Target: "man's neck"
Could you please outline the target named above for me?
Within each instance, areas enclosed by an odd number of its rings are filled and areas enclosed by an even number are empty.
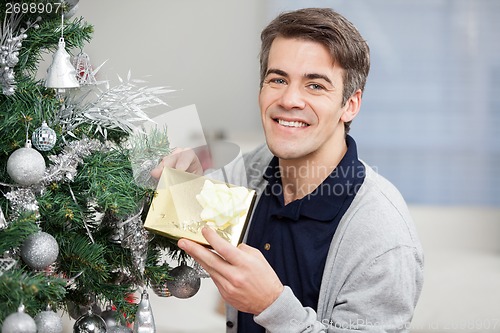
[[[316,152],[298,159],[289,160],[279,159],[280,172],[283,189],[284,203],[285,205],[295,200],[300,199],[313,192],[332,172],[338,165],[347,151],[346,139],[342,139],[336,147],[338,147],[327,152]]]

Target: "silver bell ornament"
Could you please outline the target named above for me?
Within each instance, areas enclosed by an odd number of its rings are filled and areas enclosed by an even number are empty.
[[[48,126],[44,120],[42,125],[33,132],[32,137],[32,142],[33,146],[40,151],[48,151],[52,149],[55,145],[57,140],[57,136],[54,130]]]
[[[95,314],[90,310],[88,313],[78,318],[74,324],[73,329],[73,333],[106,333],[107,329],[105,321],[100,316]]]
[[[37,333],[63,333],[63,323],[61,318],[58,314],[53,311],[49,309],[50,310],[40,312],[36,315],[34,319],[37,327]]]
[[[31,141],[27,139],[25,146],[14,151],[9,157],[7,163],[7,172],[13,181],[18,184],[27,186],[39,183],[43,178],[45,172],[46,166],[44,157],[35,149],[31,148]]]
[[[201,281],[199,275],[195,269],[189,266],[183,261],[180,266],[176,267],[169,272],[170,277],[174,280],[168,281],[168,288],[171,294],[176,297],[181,299],[193,297],[199,290],[201,285]]]
[[[24,312],[24,306],[22,305],[18,308],[18,312],[13,313],[6,317],[3,323],[1,333],[37,333],[37,327],[35,322],[33,318]]]
[[[41,231],[27,237],[23,243],[21,250],[21,256],[24,262],[33,269],[42,270],[56,261],[59,253],[59,247],[55,238],[49,234]]]
[[[76,71],[71,63],[70,56],[65,48],[65,42],[63,37],[61,37],[58,44],[58,48],[53,56],[53,60],[47,71],[47,76],[45,82],[45,86],[48,88],[54,88],[63,91],[67,88],[76,88],[80,86],[76,77]]]
[[[156,331],[155,323],[152,310],[149,299],[149,295],[145,289],[141,295],[141,299],[138,305],[138,309],[136,313],[133,332],[136,333],[155,333]]]

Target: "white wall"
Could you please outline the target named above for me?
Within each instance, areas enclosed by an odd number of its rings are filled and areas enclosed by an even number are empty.
[[[258,74],[259,70],[258,57],[260,42],[259,32],[265,21],[260,16],[263,1],[239,1],[225,0],[209,1],[199,0],[177,1],[151,0],[146,1],[98,0],[81,0],[77,14],[82,16],[95,27],[94,37],[84,51],[88,53],[95,67],[107,60],[99,77],[116,81],[116,74],[125,77],[130,69],[134,78],[140,78],[149,75],[148,81],[150,86],[168,86],[179,91],[165,96],[170,108],[163,108],[157,112],[163,112],[195,103],[207,135],[224,128],[226,132],[240,133],[245,132],[259,133],[260,127],[257,99],[259,81]]]

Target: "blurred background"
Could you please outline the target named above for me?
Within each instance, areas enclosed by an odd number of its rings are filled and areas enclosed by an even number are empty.
[[[117,75],[126,76],[130,69],[134,78],[146,79],[153,86],[168,86],[177,91],[166,96],[168,107],[151,111],[153,117],[194,103],[207,141],[223,140],[235,143],[245,152],[263,142],[257,101],[258,87],[260,30],[281,11],[304,7],[333,7],[354,23],[371,46],[372,65],[360,113],[353,123],[351,133],[358,143],[360,157],[397,186],[406,198],[418,229],[426,256],[424,289],[413,320],[412,332],[500,332],[500,142],[500,0],[332,0],[328,1],[298,0],[206,1],[202,0],[160,1],[81,0],[78,13],[95,27],[94,38],[85,49],[95,67],[107,60],[98,77],[116,83]],[[203,279],[200,293],[187,300],[152,297],[158,332],[225,332],[225,318],[220,312],[217,291],[209,279]]]

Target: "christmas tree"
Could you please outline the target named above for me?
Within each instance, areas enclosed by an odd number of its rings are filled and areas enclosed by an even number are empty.
[[[166,129],[158,129],[148,134],[136,132],[142,122],[149,120],[143,109],[165,104],[158,96],[169,91],[160,87],[145,87],[144,82],[127,78],[114,87],[98,82],[87,55],[80,51],[91,41],[93,27],[74,14],[76,1],[60,4],[52,2],[10,3],[2,0],[1,56],[0,82],[2,86],[0,97],[0,189],[0,304],[0,323],[4,324],[1,333],[16,332],[31,332],[29,320],[35,317],[37,325],[49,325],[52,311],[67,312],[72,318],[90,320],[107,306],[106,311],[118,325],[124,320],[130,324],[145,309],[130,300],[130,294],[153,286],[159,293],[168,293],[165,284],[169,277],[170,268],[164,261],[165,256],[183,257],[168,238],[151,235],[143,227],[143,222],[154,193],[154,183],[149,176],[149,171],[169,149]],[[47,55],[53,54],[52,63],[44,80],[36,79],[41,61]],[[56,328],[38,328],[38,332],[57,332]]]

